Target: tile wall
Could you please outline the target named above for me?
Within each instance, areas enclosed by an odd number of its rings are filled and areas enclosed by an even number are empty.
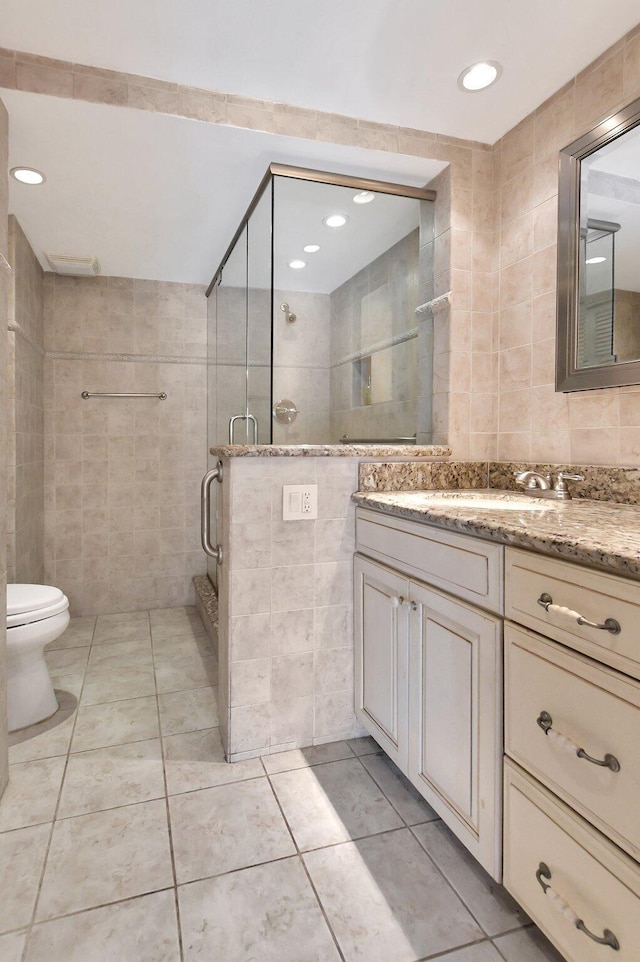
[[[418,373],[418,336],[367,355],[365,361],[344,361],[354,352],[364,351],[418,327],[415,309],[418,305],[419,279],[418,275],[420,236],[417,228],[331,293],[331,439],[336,440],[342,436],[386,438],[415,435],[417,420]],[[366,389],[370,373],[370,387]]]
[[[7,526],[7,420],[4,415],[0,420],[0,796],[6,787],[8,776],[7,707],[6,700],[6,594],[7,572],[6,538]],[[12,281],[8,256],[8,117],[5,107],[0,100],[0,411],[6,412],[8,393],[7,383],[8,355],[7,335],[9,286]]]
[[[636,28],[509,132],[494,148],[495,180],[493,216],[499,228],[499,411],[498,460],[581,462],[616,465],[636,465],[640,456],[640,390],[639,386],[557,395],[554,390],[555,362],[556,230],[557,218],[557,162],[558,150],[640,95],[640,28]]]
[[[355,508],[349,497],[358,487],[358,460],[331,458],[225,458],[219,530],[223,532],[224,563],[219,569],[220,603],[219,637],[221,725],[233,759],[349,737],[362,733],[354,718],[353,705],[352,565]],[[318,521],[282,521],[282,485],[308,483],[318,484]],[[230,688],[222,681],[231,676]]]
[[[45,578],[69,594],[73,614],[105,613],[192,603],[192,577],[207,570],[199,540],[199,484],[206,465],[206,305],[203,287],[116,277],[66,278],[46,273],[44,283],[46,444],[45,461]],[[80,399],[82,392],[167,392],[167,399]]]
[[[15,217],[9,217],[9,259],[14,269],[9,308],[8,348],[9,352],[8,377],[9,382],[8,415],[9,419],[8,508],[8,580],[20,583],[42,583],[44,579],[44,359],[43,316],[43,271],[28,241]]]

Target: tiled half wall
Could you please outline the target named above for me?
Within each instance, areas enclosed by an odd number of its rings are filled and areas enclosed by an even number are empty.
[[[355,507],[349,498],[358,486],[358,461],[352,458],[225,458],[217,529],[223,532],[224,563],[219,569],[219,604],[220,715],[231,760],[364,734],[354,719],[353,698],[352,567]],[[308,483],[318,484],[318,520],[282,522],[282,485]]]

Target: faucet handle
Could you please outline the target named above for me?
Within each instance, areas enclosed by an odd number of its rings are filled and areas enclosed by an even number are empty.
[[[585,479],[583,475],[577,474],[570,474],[560,471],[557,475],[556,481],[554,485],[554,490],[558,498],[562,500],[568,500],[572,498],[568,487],[566,483],[567,480],[576,481],[584,481]]]
[[[566,480],[579,481],[585,481],[585,476],[578,474],[570,474],[560,471],[557,476],[557,485],[563,484]]]

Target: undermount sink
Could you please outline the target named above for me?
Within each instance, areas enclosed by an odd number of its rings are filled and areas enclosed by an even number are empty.
[[[501,491],[479,491],[450,492],[426,491],[420,492],[421,496],[434,502],[434,506],[466,508],[476,510],[536,511],[553,509],[562,502]]]

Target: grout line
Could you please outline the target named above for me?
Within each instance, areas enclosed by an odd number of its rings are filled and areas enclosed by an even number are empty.
[[[299,860],[305,874],[317,901],[319,907],[337,950],[341,960],[345,962],[345,958],[338,941],[323,904],[311,877],[296,839],[271,780],[270,776],[266,773],[267,781],[272,792],[285,824],[289,832]]]
[[[184,950],[182,934],[182,928],[177,887],[177,877],[173,839],[165,758],[164,743],[159,704],[159,697],[157,687],[157,679],[155,667],[155,658],[152,645],[152,662],[156,695],[156,707],[163,777],[165,809],[172,870],[174,899],[179,950],[181,962],[184,960]],[[151,623],[150,614],[148,612],[150,632],[151,632]]]

